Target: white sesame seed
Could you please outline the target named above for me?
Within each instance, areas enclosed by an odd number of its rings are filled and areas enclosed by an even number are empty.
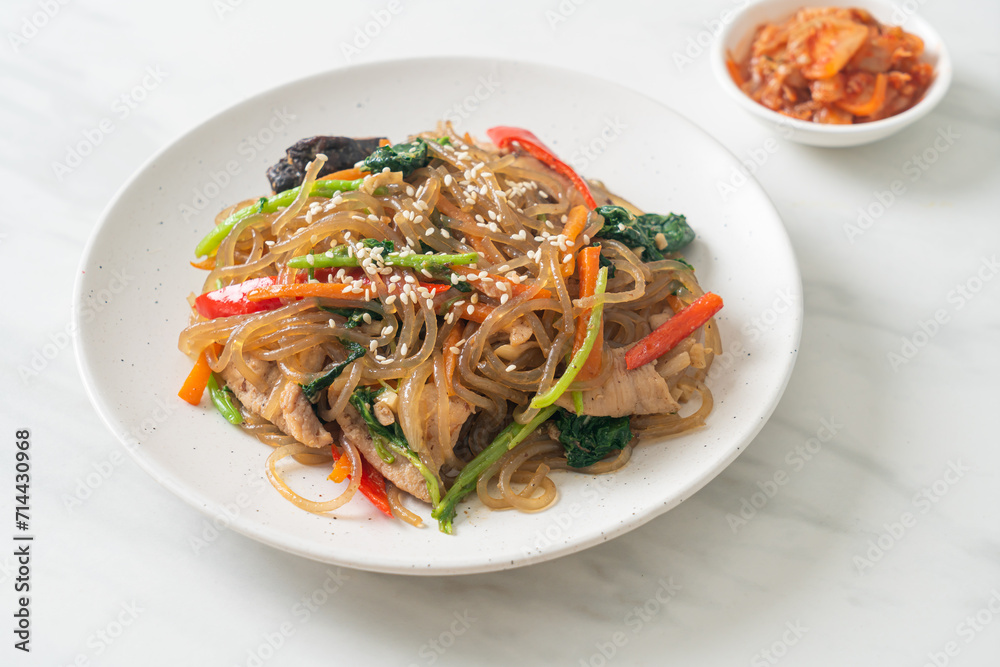
[[[467,313],[470,315],[474,314],[475,310],[474,306],[470,304],[470,305],[467,306]]]
[[[474,304],[478,302],[478,294],[472,294],[470,301],[473,305]]]
[[[390,294],[385,300],[385,304],[387,305],[391,305],[395,302],[396,298],[396,295],[392,294]]]
[[[511,372],[516,370],[517,368],[516,364],[511,364],[505,368],[506,372]]]
[[[378,345],[376,340],[372,340],[369,345],[369,349],[373,354],[377,349]]]
[[[433,299],[427,298],[425,302],[428,308],[429,309],[433,310],[434,306],[433,301]]]
[[[370,314],[371,313],[366,312],[364,313],[363,313],[362,317],[365,322],[365,323],[369,324],[372,322],[372,318]]]
[[[448,350],[454,354],[458,354],[460,353],[460,349],[456,346],[451,346]]]
[[[453,176],[452,178],[451,174],[446,174],[444,178],[444,184],[447,188],[451,186],[453,181]]]
[[[415,193],[415,191],[413,187],[408,185],[406,188],[406,194],[411,197],[413,197]]]
[[[407,347],[406,343],[402,343],[399,348],[400,356],[405,356],[407,351]]]
[[[506,293],[505,293],[501,295],[500,300],[501,305],[505,304],[509,299],[510,295]]]

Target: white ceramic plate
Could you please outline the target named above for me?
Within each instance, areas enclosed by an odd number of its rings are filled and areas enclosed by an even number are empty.
[[[774,409],[792,370],[801,330],[801,280],[785,230],[766,195],[751,177],[723,202],[715,184],[740,166],[733,156],[693,124],[649,98],[615,84],[578,73],[530,64],[488,60],[429,59],[382,63],[333,71],[279,87],[232,107],[184,135],[141,168],[109,205],[85,252],[76,291],[79,364],[91,398],[102,417],[144,469],[179,497],[245,535],[307,558],[373,571],[425,574],[473,573],[516,567],[575,552],[631,530],[682,502],[724,469],[756,435]],[[175,396],[191,364],[177,349],[178,334],[188,321],[187,293],[198,289],[204,274],[188,266],[194,247],[223,206],[268,192],[265,170],[293,141],[312,134],[383,135],[399,141],[412,132],[432,128],[441,117],[455,121],[460,130],[483,136],[485,128],[500,124],[527,127],[588,176],[598,178],[646,210],[684,212],[699,235],[688,253],[703,286],[725,297],[719,321],[726,354],[718,360],[710,384],[717,401],[706,428],[674,440],[642,444],[625,470],[602,478],[560,473],[558,504],[541,513],[491,512],[472,500],[460,506],[453,537],[439,533],[433,520],[420,530],[381,518],[361,498],[338,510],[336,518],[308,514],[281,498],[263,477],[269,448],[220,419],[206,400],[195,409]],[[332,498],[337,491],[318,469],[291,474],[291,484],[310,497]]]

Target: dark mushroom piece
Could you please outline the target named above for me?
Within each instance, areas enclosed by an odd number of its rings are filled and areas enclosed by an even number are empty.
[[[328,159],[319,173],[318,177],[351,168],[374,152],[385,139],[380,137],[354,138],[339,136],[329,136],[319,135],[300,140],[286,150],[286,157],[270,167],[267,171],[267,177],[275,194],[297,187],[302,183],[307,166],[318,154],[324,154]]]

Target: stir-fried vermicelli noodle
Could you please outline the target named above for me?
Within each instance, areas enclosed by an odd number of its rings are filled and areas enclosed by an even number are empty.
[[[359,490],[385,514],[419,526],[422,519],[402,503],[400,490],[432,504],[432,515],[448,533],[457,503],[474,490],[489,509],[542,510],[557,500],[557,470],[599,475],[625,466],[639,437],[672,436],[703,426],[713,404],[705,378],[722,343],[713,317],[722,300],[700,288],[692,267],[677,253],[695,237],[683,216],[646,214],[596,181],[584,181],[525,130],[500,127],[488,132],[496,145],[479,142],[445,125],[392,147],[386,140],[315,137],[299,142],[268,173],[276,194],[225,209],[196,252],[207,258],[193,265],[209,270],[199,296],[191,298],[193,319],[180,336],[180,350],[198,361],[181,394],[196,404],[206,383],[219,411],[275,450],[267,460],[267,476],[278,491],[302,509],[323,513],[342,506]],[[281,478],[290,457],[299,465],[332,466],[331,479],[351,481],[333,501],[304,499]]]

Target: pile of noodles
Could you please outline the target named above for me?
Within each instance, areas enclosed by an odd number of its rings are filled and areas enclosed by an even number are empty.
[[[247,354],[279,364],[282,383],[306,383],[321,375],[302,368],[298,353],[319,347],[326,355],[326,367],[347,357],[339,338],[352,340],[373,351],[351,364],[320,401],[318,415],[330,423],[344,410],[358,385],[394,384],[398,394],[397,417],[410,447],[441,477],[442,487],[512,419],[525,424],[539,412],[527,404],[554,383],[572,346],[577,316],[603,298],[606,339],[604,371],[595,379],[570,385],[571,391],[602,387],[610,372],[609,347],[627,346],[648,334],[657,314],[672,313],[666,298],[673,293],[686,304],[704,294],[688,265],[670,259],[646,263],[617,240],[599,239],[616,270],[604,296],[575,299],[575,276],[563,277],[560,268],[566,254],[554,244],[534,240],[544,232],[558,236],[565,214],[583,199],[571,185],[532,157],[501,153],[490,145],[480,145],[444,126],[423,135],[435,159],[403,180],[399,171],[370,175],[359,190],[330,198],[305,196],[324,160],[319,157],[309,169],[298,198],[284,210],[244,218],[223,241],[201,292],[263,276],[277,276],[278,282],[293,283],[297,272],[284,266],[291,257],[324,253],[333,246],[365,238],[393,241],[396,248],[425,245],[439,253],[482,253],[475,269],[501,275],[518,271],[527,289],[498,306],[482,323],[438,316],[436,303],[423,299],[383,306],[388,295],[386,276],[370,276],[376,297],[363,306],[384,318],[371,325],[348,329],[318,306],[358,308],[354,299],[290,299],[280,308],[267,312],[207,320],[196,318],[180,335],[180,350],[193,357],[215,342],[223,346],[211,366],[217,373],[231,363],[250,383],[273,398],[262,414],[271,418],[279,411],[278,396],[246,362]],[[620,452],[585,469],[569,469],[561,446],[544,426],[502,458],[478,483],[480,501],[492,509],[540,510],[557,498],[551,470],[566,470],[594,474],[610,472],[628,463],[634,441]],[[630,420],[635,436],[675,436],[703,425],[713,403],[705,381],[715,353],[722,349],[717,327],[712,320],[656,363],[671,392],[690,414],[637,415]],[[319,503],[299,496],[282,481],[275,464],[288,455],[305,464],[330,464],[330,454],[306,447],[244,408],[244,428],[275,449],[268,461],[268,475],[278,491],[304,509],[324,513],[347,502],[358,488],[358,474],[337,499]],[[442,343],[457,326],[463,339],[453,380],[454,393],[475,407],[452,457],[434,461],[430,451],[448,451],[448,394]],[[426,443],[420,397],[425,391],[437,392],[438,428]],[[595,182],[591,182],[594,197],[642,213]],[[388,483],[394,514],[414,524],[420,520],[400,504],[398,492]],[[585,243],[599,231],[603,219],[592,213],[581,236]],[[339,445],[357,470],[361,454],[342,437]],[[510,325],[516,319],[527,325],[512,343]],[[250,202],[220,212],[217,223]],[[447,135],[450,147],[430,140]],[[534,298],[543,286],[553,297]],[[440,213],[438,229],[429,218]]]

